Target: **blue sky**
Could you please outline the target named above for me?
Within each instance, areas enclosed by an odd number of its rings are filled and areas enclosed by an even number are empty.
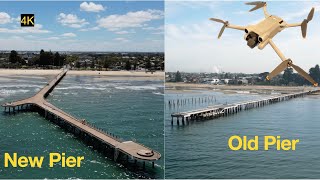
[[[1,49],[6,50],[16,49],[17,50],[38,50],[41,48],[48,50],[71,51],[151,51],[156,52],[164,50],[164,2],[159,1],[149,2],[139,2],[121,1],[101,2],[97,1],[91,2],[79,1],[65,2],[61,1],[53,2],[26,2],[21,1],[17,2],[0,2],[0,42],[2,45]],[[36,27],[20,27],[20,14],[35,14]]]
[[[269,45],[262,50],[249,48],[244,39],[244,32],[231,29],[226,29],[220,40],[216,39],[222,26],[222,24],[207,20],[212,17],[228,20],[232,24],[245,26],[251,24],[255,24],[264,18],[262,9],[251,12],[247,11],[253,7],[244,4],[242,1],[227,1],[223,2],[219,1],[166,1],[165,6],[166,25],[165,32],[166,71],[209,72],[234,72],[257,73],[268,71],[272,71],[281,61],[277,55]],[[310,67],[320,63],[320,52],[316,50],[320,43],[320,38],[319,34],[320,26],[320,18],[319,13],[320,7],[320,3],[316,1],[303,2],[295,1],[272,1],[267,3],[269,13],[281,17],[288,23],[300,23],[306,17],[313,6],[316,9],[314,18],[308,25],[307,39],[302,39],[300,27],[285,29],[272,39],[274,42],[287,58],[291,58],[295,64],[300,66],[307,71]]]

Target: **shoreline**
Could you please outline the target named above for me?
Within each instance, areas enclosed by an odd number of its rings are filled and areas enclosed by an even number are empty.
[[[67,75],[91,76],[100,76],[106,78],[130,78],[147,79],[164,80],[164,72],[157,71],[152,73],[152,74],[149,72],[147,73],[143,71],[103,71],[75,70],[68,70]],[[0,76],[18,76],[23,75],[40,76],[55,75],[61,72],[61,70],[55,69],[54,70],[50,69],[0,69]]]
[[[230,91],[228,92],[237,91],[245,91],[257,93],[266,92],[271,92],[273,91],[286,93],[291,92],[296,92],[307,91],[317,89],[319,89],[319,87],[306,86],[274,86],[254,85],[220,85],[200,84],[196,84],[176,83],[165,83],[165,90],[169,92],[174,91],[180,91],[201,90],[205,90],[226,91]]]

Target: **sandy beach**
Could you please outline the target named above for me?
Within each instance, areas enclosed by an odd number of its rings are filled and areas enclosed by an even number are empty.
[[[100,76],[108,78],[108,77],[113,78],[121,78],[125,77],[141,79],[150,79],[150,80],[154,79],[159,80],[163,80],[164,78],[164,72],[156,72],[152,73],[148,72],[149,73],[138,71],[85,71],[69,70],[67,74],[70,75],[92,76]],[[31,75],[38,76],[55,75],[61,72],[61,70],[49,70],[29,69],[0,69],[0,75],[16,75],[14,76],[21,75]]]
[[[290,92],[296,92],[312,90],[313,90],[320,87],[304,86],[270,86],[250,85],[245,85],[247,86],[239,85],[240,86],[234,85],[220,85],[200,84],[196,84],[176,83],[166,83],[165,85],[166,91],[183,91],[188,90],[186,91],[195,90],[211,90],[226,91],[231,92],[238,91],[242,91],[258,93],[274,91],[276,91],[285,93]]]

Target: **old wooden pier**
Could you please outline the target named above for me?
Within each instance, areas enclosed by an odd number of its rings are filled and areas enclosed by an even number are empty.
[[[182,107],[186,106],[190,104],[195,105],[204,104],[208,104],[216,102],[216,97],[211,95],[210,96],[194,97],[183,97],[175,99],[168,100],[168,102],[164,105],[168,104],[169,109],[178,109]]]
[[[269,97],[265,99],[250,101],[238,103],[222,105],[209,106],[209,107],[202,109],[195,110],[191,111],[175,113],[171,114],[171,123],[173,126],[174,122],[174,118],[176,118],[176,124],[178,125],[182,124],[183,125],[187,124],[191,121],[197,120],[212,119],[217,118],[223,116],[228,116],[228,115],[237,113],[241,111],[250,109],[255,108],[263,107],[263,106],[275,103],[289,100],[294,98],[303,97],[303,96],[311,94],[320,92],[320,90],[315,90],[311,91],[295,93],[271,97]]]
[[[131,160],[136,164],[138,160],[143,162],[143,168],[145,168],[145,162],[152,162],[152,166],[154,167],[154,162],[160,158],[161,154],[143,145],[136,142],[130,141],[125,141],[121,140],[117,137],[110,133],[105,132],[105,131],[94,126],[83,120],[75,118],[62,110],[49,103],[45,99],[49,94],[62,79],[66,74],[68,70],[64,70],[59,74],[50,82],[35,95],[29,98],[13,102],[3,104],[6,113],[13,113],[24,110],[31,111],[35,111],[42,115],[47,119],[58,125],[69,132],[74,134],[97,149],[108,154],[112,154],[115,162],[120,156],[128,161]]]

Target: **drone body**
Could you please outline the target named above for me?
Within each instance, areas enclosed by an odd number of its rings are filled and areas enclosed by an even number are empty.
[[[247,42],[249,47],[254,48],[257,44],[259,49],[263,49],[268,43],[268,40],[273,38],[277,33],[281,32],[284,28],[286,23],[280,18],[276,16],[271,15],[265,19],[257,24],[255,25],[250,25],[246,27],[245,31],[246,33],[244,37]]]
[[[266,45],[270,44],[275,51],[283,62],[274,69],[265,79],[269,80],[274,77],[280,73],[288,67],[291,67],[297,71],[301,75],[315,86],[318,86],[318,83],[313,80],[304,70],[297,66],[293,64],[291,59],[287,59],[277,47],[272,40],[273,37],[283,30],[290,27],[294,27],[301,26],[302,35],[305,39],[307,28],[307,24],[312,20],[314,12],[314,8],[312,8],[307,18],[300,23],[289,24],[285,22],[282,18],[272,15],[268,14],[266,7],[267,7],[266,2],[262,2],[258,1],[259,2],[250,2],[245,4],[250,5],[254,5],[256,6],[249,11],[253,11],[263,7],[265,19],[258,23],[254,25],[240,26],[229,24],[229,22],[214,18],[210,18],[210,20],[222,23],[224,24],[218,36],[220,38],[225,28],[229,28],[234,29],[241,30],[245,32],[244,38],[247,42],[247,44],[250,48],[254,48],[257,46],[261,51]]]

